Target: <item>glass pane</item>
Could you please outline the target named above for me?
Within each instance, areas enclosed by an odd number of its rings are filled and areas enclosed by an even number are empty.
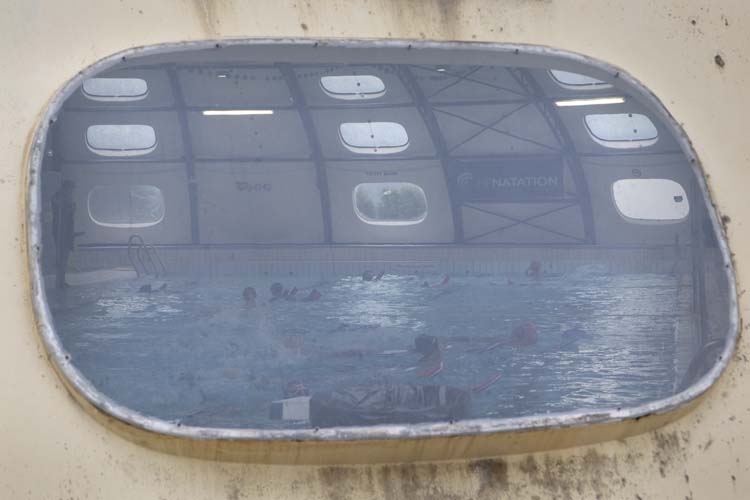
[[[628,148],[649,146],[655,144],[658,139],[658,132],[653,122],[646,115],[629,113],[620,114],[595,114],[585,116],[585,122],[587,129],[591,136],[597,143],[610,148]]]
[[[341,140],[345,147],[354,153],[369,154],[388,154],[402,152],[409,146],[409,139],[405,128],[398,123],[386,122],[368,122],[364,123],[342,123],[339,128]]]
[[[384,82],[378,77],[371,75],[343,75],[339,76],[327,76],[321,77],[320,83],[322,88],[326,94],[333,98],[346,100],[359,99],[371,99],[380,97],[384,95],[386,91]]]
[[[550,74],[555,82],[565,88],[580,90],[581,89],[600,89],[611,88],[611,85],[599,80],[586,75],[559,70],[551,70]]]
[[[611,93],[592,95],[590,74],[604,74],[572,58],[461,49],[404,50],[380,45],[350,50],[343,46],[241,45],[135,56],[105,73],[165,83],[151,88],[148,109],[138,102],[88,102],[83,111],[78,91],[60,109],[46,139],[40,191],[41,270],[55,329],[46,329],[69,357],[59,365],[74,386],[83,380],[115,404],[107,410],[127,421],[123,406],[176,435],[188,428],[273,430],[297,437],[316,428],[357,425],[356,436],[371,436],[382,425],[440,424],[435,432],[451,433],[458,421],[481,429],[539,418],[650,412],[697,391],[733,338],[732,293],[721,239],[682,137],[668,115],[628,78],[614,79]],[[170,100],[176,94],[190,101],[187,111]]]
[[[687,196],[682,186],[677,182],[667,179],[622,179],[615,182],[612,187],[615,204],[622,215],[627,218],[644,221],[677,221],[685,219],[689,213],[689,205]]]
[[[419,186],[409,183],[367,183],[357,185],[354,190],[354,207],[359,218],[368,223],[386,225],[415,224],[424,220],[427,214],[427,203],[424,191]]]
[[[148,185],[110,185],[94,187],[88,194],[88,213],[92,221],[101,226],[115,228],[143,228],[155,225],[163,221],[165,212],[163,194],[157,187]]]
[[[91,125],[86,132],[86,144],[91,151],[102,156],[134,156],[148,154],[156,148],[156,135],[154,129],[147,125]]]
[[[91,100],[102,101],[130,101],[144,99],[148,93],[148,87],[146,81],[140,78],[92,78],[84,81],[82,88],[84,95]]]

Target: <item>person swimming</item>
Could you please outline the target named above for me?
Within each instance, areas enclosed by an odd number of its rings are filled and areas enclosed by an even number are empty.
[[[535,280],[541,280],[543,276],[542,265],[538,260],[532,260],[529,265],[525,272],[525,275]]]
[[[385,274],[385,270],[381,270],[376,276],[373,271],[369,270],[365,270],[362,275],[362,280],[366,282],[376,281],[380,281],[383,277]]]
[[[167,283],[163,283],[159,288],[155,289],[153,288],[152,284],[145,284],[140,287],[138,291],[138,293],[152,293],[166,290],[167,286]]]
[[[252,308],[256,307],[257,293],[253,287],[246,287],[243,291],[243,297],[245,304],[246,308]]]
[[[430,378],[436,375],[442,371],[444,366],[442,351],[440,343],[437,337],[423,334],[415,337],[415,350],[422,355],[416,368],[418,376],[424,378]]]
[[[301,299],[300,300],[300,301],[305,302],[309,302],[316,301],[322,298],[322,294],[316,289],[313,289],[307,296]]]
[[[286,297],[289,292],[285,290],[283,284],[276,282],[271,285],[270,290],[271,296],[270,301],[274,301],[279,300]]]
[[[284,398],[289,398],[305,396],[309,396],[310,392],[303,382],[299,380],[293,380],[288,382],[284,388],[283,392]]]
[[[271,295],[270,302],[271,302],[283,299],[291,301],[309,302],[316,301],[322,298],[322,294],[316,289],[312,289],[306,297],[298,298],[297,294],[300,290],[295,286],[291,290],[285,289],[281,283],[275,281],[270,288]]]
[[[514,347],[518,348],[523,347],[528,347],[536,344],[538,340],[538,328],[534,323],[529,321],[517,326],[513,329],[509,338],[496,341],[485,347],[474,350],[475,351],[486,351],[493,350],[499,347]]]
[[[447,286],[450,280],[450,275],[446,274],[441,282],[436,284],[431,285],[426,281],[423,282],[421,286],[424,288],[439,288]]]
[[[511,334],[510,343],[511,347],[527,347],[536,344],[538,340],[538,327],[532,322],[525,322],[514,329]]]

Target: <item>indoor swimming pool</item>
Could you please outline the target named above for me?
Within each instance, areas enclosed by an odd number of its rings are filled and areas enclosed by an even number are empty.
[[[96,388],[117,402],[142,414],[191,426],[231,428],[280,428],[312,426],[308,420],[285,421],[271,418],[272,401],[357,387],[387,387],[405,384],[445,386],[462,390],[472,398],[466,418],[503,418],[634,406],[670,396],[678,383],[675,362],[681,344],[693,341],[680,335],[678,324],[690,314],[690,305],[679,274],[610,274],[594,265],[556,276],[529,277],[523,274],[448,275],[413,272],[358,275],[311,278],[287,274],[209,279],[169,276],[164,280],[126,280],[47,291],[60,340],[79,370]],[[274,300],[271,287],[279,283],[284,291]],[[242,297],[248,286],[255,290],[254,301]]]

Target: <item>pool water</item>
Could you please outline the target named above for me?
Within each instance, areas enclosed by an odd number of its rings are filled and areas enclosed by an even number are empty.
[[[434,384],[469,389],[480,385],[481,391],[473,393],[470,418],[497,418],[632,406],[672,395],[675,382],[676,323],[689,309],[679,301],[679,277],[650,274],[607,275],[594,267],[536,281],[520,276],[454,276],[442,287],[443,275],[385,275],[382,280],[366,282],[358,275],[315,280],[286,275],[193,281],[187,278],[168,277],[164,291],[138,293],[144,279],[75,287],[62,292],[48,291],[56,328],[76,367],[102,392],[119,403],[144,414],[189,425],[231,428],[282,428],[310,426],[309,422],[272,420],[269,415],[271,402],[284,398],[286,385],[299,383],[313,393],[361,384]],[[420,335],[437,336],[442,354],[442,370],[428,378],[438,366],[420,367],[421,354],[415,351],[415,338]],[[269,288],[273,282],[300,289],[299,298],[316,288],[321,294],[320,300],[309,302],[280,300],[271,302]],[[517,326],[532,321],[538,329],[538,342],[527,346],[514,346],[503,343]],[[257,307],[247,308],[241,293],[247,285],[258,291]],[[569,340],[561,333],[576,327],[586,334]]]

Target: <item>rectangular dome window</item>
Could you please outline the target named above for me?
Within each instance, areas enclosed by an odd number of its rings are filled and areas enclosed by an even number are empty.
[[[394,182],[392,183],[363,183],[356,186],[353,192],[353,198],[355,212],[360,219],[368,224],[381,225],[411,225],[420,223],[427,217],[427,202],[425,194],[422,188],[414,184],[405,182]]]
[[[391,154],[401,152],[407,149],[409,145],[409,140],[406,130],[402,125],[392,122],[363,122],[361,123],[342,123],[339,128],[340,139],[345,147],[352,152],[360,154]]]
[[[101,156],[136,156],[148,154],[156,148],[156,133],[152,126],[145,125],[129,124],[127,125],[95,125],[89,126],[86,132],[86,143],[89,150]]]
[[[582,74],[559,70],[550,70],[550,76],[557,84],[564,88],[573,90],[594,89],[602,89],[611,88],[612,85],[597,79]]]
[[[584,120],[587,131],[593,140],[604,147],[622,149],[645,147],[655,144],[658,140],[658,132],[653,122],[646,115],[630,113],[622,113],[620,114],[596,114],[586,115]]]
[[[82,88],[83,95],[91,100],[111,102],[134,101],[144,99],[148,93],[148,86],[145,80],[138,78],[92,78],[84,81]]]
[[[639,179],[622,179],[613,183],[612,189],[615,205],[619,213],[626,219],[633,221],[650,221],[677,222],[686,219],[689,213],[689,204],[685,190],[679,183],[668,179]]]
[[[372,75],[342,75],[340,76],[325,76],[320,78],[320,84],[323,91],[330,97],[343,100],[372,99],[382,97],[386,92],[385,84],[379,77]]]
[[[93,187],[88,195],[88,213],[91,220],[99,226],[126,229],[150,227],[159,224],[164,219],[165,213],[164,197],[160,189],[151,185],[107,185]]]

